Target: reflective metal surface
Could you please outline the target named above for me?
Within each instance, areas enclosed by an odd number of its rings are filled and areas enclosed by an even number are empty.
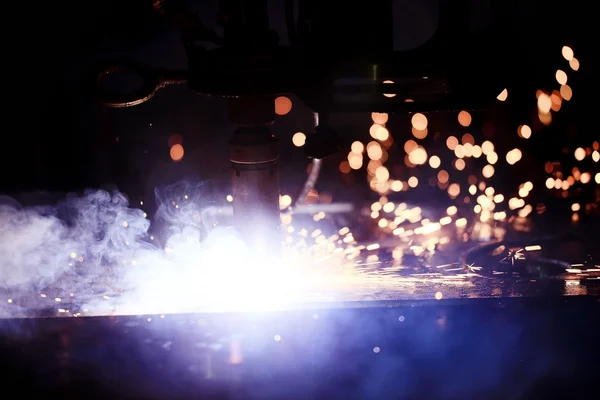
[[[266,313],[162,315],[0,320],[1,375],[4,388],[14,388],[23,398],[154,399],[449,399],[481,398],[498,399],[594,398],[594,370],[600,354],[594,327],[600,326],[600,304],[596,298],[584,297],[446,300],[425,302],[372,302],[306,310]]]

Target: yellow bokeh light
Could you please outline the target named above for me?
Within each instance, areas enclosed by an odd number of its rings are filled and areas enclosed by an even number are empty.
[[[375,124],[384,124],[388,122],[389,116],[387,113],[382,113],[374,112],[371,114],[372,120]]]
[[[435,169],[439,167],[441,164],[441,159],[437,156],[433,155],[435,156],[430,157],[429,161],[429,165],[433,168]]]
[[[355,153],[362,153],[364,150],[364,145],[360,141],[356,141],[352,143],[351,147],[351,151]]]
[[[586,172],[582,174],[580,178],[581,183],[586,184],[590,182],[591,178],[591,174],[588,172]]]
[[[389,137],[389,131],[384,127],[380,127],[380,128],[376,130],[376,135],[375,139],[379,140],[380,141],[386,141]]]
[[[483,142],[481,146],[483,154],[487,155],[493,152],[495,148],[494,144],[491,142],[486,140],[486,141]]]
[[[490,152],[486,157],[487,162],[490,164],[495,164],[498,160],[499,158],[497,153],[495,152]]]
[[[390,188],[392,190],[395,192],[398,192],[402,190],[403,189],[403,185],[401,181],[397,180],[391,183]]]
[[[409,155],[409,160],[412,164],[416,165],[420,165],[424,164],[427,160],[427,153],[424,148],[420,147],[417,147],[417,148],[410,152]]]
[[[293,144],[297,147],[301,147],[304,146],[306,140],[306,136],[305,134],[301,132],[298,132],[293,135],[292,140]]]
[[[586,154],[586,150],[580,147],[581,148],[577,148],[574,153],[574,156],[577,161],[581,161],[585,158]]]
[[[557,82],[561,85],[565,85],[567,82],[567,75],[564,71],[560,70],[557,70],[555,75]]]
[[[552,102],[550,96],[545,93],[542,93],[538,98],[538,109],[541,113],[545,114],[549,113],[552,106]]]
[[[379,160],[383,157],[383,152],[381,146],[376,142],[370,142],[367,146],[367,153],[368,157],[372,160]]]
[[[493,166],[488,164],[482,170],[482,175],[486,178],[490,178],[494,175],[495,171],[494,167]]]
[[[508,92],[507,89],[504,89],[497,97],[498,100],[500,101],[504,101],[506,100],[508,96]]]
[[[417,113],[415,114],[414,114],[411,120],[412,126],[416,129],[421,131],[426,129],[427,127],[428,121],[425,115],[421,113]]]
[[[361,154],[351,153],[350,153],[348,157],[348,162],[351,169],[357,170],[361,168],[363,164],[363,158]]]
[[[284,209],[288,207],[292,204],[292,200],[291,196],[287,195],[282,195],[281,197],[280,195],[279,201],[280,209]]]
[[[523,138],[525,139],[529,139],[530,138],[532,133],[531,128],[527,125],[520,125],[518,129],[518,135]]]
[[[574,52],[571,47],[567,46],[563,46],[562,49],[562,54],[564,58],[568,61],[572,60],[574,56]]]
[[[522,153],[520,149],[516,148],[507,153],[506,158],[507,163],[511,165],[513,165],[519,161],[520,161],[522,157]]]
[[[388,169],[384,166],[380,166],[376,169],[375,173],[375,177],[376,177],[378,181],[383,182],[388,180],[390,175]]]

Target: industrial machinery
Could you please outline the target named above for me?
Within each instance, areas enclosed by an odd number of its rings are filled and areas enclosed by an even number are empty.
[[[394,51],[392,36],[393,25],[391,0],[378,0],[356,8],[346,6],[342,1],[301,0],[297,4],[292,0],[285,1],[285,16],[290,45],[285,47],[269,24],[268,1],[223,0],[220,4],[218,20],[223,29],[222,37],[206,28],[181,0],[154,1],[154,7],[180,29],[182,42],[189,60],[188,71],[168,71],[149,67],[136,62],[118,61],[102,67],[94,80],[97,97],[109,107],[130,107],[149,100],[160,88],[173,84],[186,84],[198,94],[226,97],[230,121],[238,126],[230,143],[230,156],[233,172],[233,204],[237,229],[257,249],[262,242],[278,243],[279,210],[278,155],[276,138],[270,133],[269,126],[274,120],[274,100],[277,95],[294,94],[319,116],[314,134],[308,136],[305,151],[315,162],[337,151],[341,140],[328,123],[328,116],[339,111],[369,111],[403,113],[418,111],[441,111],[477,108],[490,102],[512,81],[523,92],[536,83],[526,78],[527,85],[517,85],[515,77],[530,75],[521,69],[518,76],[512,59],[524,57],[510,39],[515,32],[507,32],[513,8],[512,2],[494,2],[486,30],[470,32],[469,1],[444,1],[440,3],[438,30],[425,45],[411,51]],[[141,87],[131,93],[108,92],[101,84],[102,78],[116,70],[138,74],[143,80]],[[315,167],[305,189],[310,189],[319,172]],[[484,80],[479,78],[482,70],[486,71]],[[301,201],[306,194],[304,190],[297,200]]]

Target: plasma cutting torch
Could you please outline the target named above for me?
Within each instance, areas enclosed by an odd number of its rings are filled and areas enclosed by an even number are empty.
[[[328,124],[328,115],[335,112],[427,112],[478,108],[492,100],[512,82],[516,90],[526,91],[537,84],[532,80],[514,79],[518,76],[529,76],[521,71],[516,74],[510,57],[506,57],[508,45],[513,58],[518,51],[506,26],[514,3],[493,0],[493,14],[487,29],[474,35],[469,30],[469,1],[441,0],[438,29],[432,38],[416,50],[394,51],[393,39],[392,0],[375,0],[351,8],[343,1],[285,0],[285,17],[290,45],[282,45],[276,32],[269,26],[268,0],[221,0],[218,20],[223,29],[221,36],[207,28],[182,0],[157,0],[152,4],[156,10],[173,21],[179,30],[189,63],[186,72],[155,69],[134,61],[116,61],[102,66],[94,76],[93,85],[96,97],[108,107],[130,107],[149,100],[157,90],[168,85],[185,83],[195,92],[206,95],[221,96],[227,99],[228,117],[237,127],[230,142],[230,157],[232,168],[234,222],[243,238],[256,248],[266,247],[272,250],[279,247],[279,194],[277,141],[268,127],[274,122],[274,98],[281,94],[294,94],[320,116],[315,132],[308,136],[304,148],[308,157],[319,160],[336,152],[340,146],[339,138]],[[102,78],[115,71],[135,73],[143,79],[143,85],[131,93],[123,94],[108,92],[101,83]],[[340,85],[341,78],[359,78],[358,84]],[[305,189],[315,182],[314,174],[307,182]],[[483,69],[488,79],[479,79]]]

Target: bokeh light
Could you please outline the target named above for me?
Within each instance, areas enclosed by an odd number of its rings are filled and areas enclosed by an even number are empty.
[[[170,148],[170,156],[173,161],[178,162],[182,160],[184,156],[184,149],[182,145],[180,144],[176,144]]]
[[[297,147],[301,147],[305,145],[306,140],[306,136],[305,134],[301,132],[298,132],[293,135],[292,140],[293,144]]]
[[[287,114],[291,111],[292,107],[292,102],[288,97],[284,96],[280,96],[275,99],[275,113],[278,115],[283,116]]]

